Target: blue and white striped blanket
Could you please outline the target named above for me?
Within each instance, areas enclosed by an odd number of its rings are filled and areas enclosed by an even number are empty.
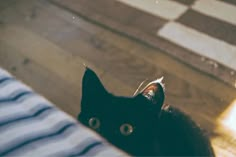
[[[53,156],[57,157],[64,156],[122,156],[127,155],[113,147],[106,142],[97,135],[80,124],[74,119],[56,107],[43,97],[34,92],[31,88],[18,81],[5,71],[0,68],[0,156],[37,156],[41,157],[46,156]]]

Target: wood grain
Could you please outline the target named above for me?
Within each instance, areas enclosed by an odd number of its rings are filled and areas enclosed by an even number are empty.
[[[0,12],[0,66],[12,72],[16,77],[32,87],[38,92],[50,100],[63,110],[74,117],[79,113],[80,109],[79,105],[81,97],[81,81],[84,70],[83,63],[95,70],[108,90],[117,95],[131,96],[138,86],[140,82],[147,78],[152,79],[163,76],[166,89],[166,103],[176,106],[189,115],[205,129],[207,134],[211,137],[213,145],[218,156],[235,156],[236,140],[236,133],[224,125],[222,114],[229,108],[231,103],[236,99],[236,89],[228,85],[211,75],[208,75],[179,61],[156,48],[114,32],[99,25],[87,21],[77,15],[44,0],[39,1],[35,0],[22,0]],[[133,12],[126,11],[127,14],[133,14]],[[127,26],[129,22],[127,18],[126,22]],[[143,15],[139,12],[137,16]]]
[[[158,17],[150,16],[152,17],[146,17],[150,14],[143,12],[140,15],[147,18],[142,19],[140,23],[136,24],[136,21],[130,20],[128,24],[126,22],[127,16],[134,17],[134,14],[132,14],[132,11],[129,11],[129,14],[121,14],[125,11],[120,12],[120,15],[115,13],[120,11],[118,6],[122,5],[122,4],[113,5],[113,3],[119,3],[114,0],[98,0],[97,5],[101,8],[107,8],[107,3],[111,3],[110,9],[95,9],[96,3],[92,2],[94,1],[76,0],[48,0],[59,7],[67,10],[81,17],[86,20],[98,25],[109,30],[117,33],[123,36],[127,37],[154,48],[159,49],[166,53],[191,67],[202,71],[209,75],[211,75],[232,86],[235,87],[236,75],[231,75],[232,72],[235,73],[235,70],[227,67],[222,64],[218,64],[218,68],[216,70],[213,65],[208,63],[212,60],[208,58],[203,58],[207,61],[203,62],[202,60],[202,56],[195,53],[187,49],[181,47],[168,41],[163,38],[156,35],[156,33],[161,26],[166,21]],[[126,6],[123,4],[123,10],[132,10],[135,14],[136,9],[131,7]],[[150,29],[146,29],[147,25],[152,27]],[[155,31],[152,29],[155,28]]]

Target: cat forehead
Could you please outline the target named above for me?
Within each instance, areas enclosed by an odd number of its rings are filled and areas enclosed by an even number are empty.
[[[134,109],[135,107],[139,107],[138,108],[142,106],[142,104],[137,102],[134,97],[123,97],[117,96],[113,96],[110,98],[105,98],[104,102],[106,106],[110,107],[115,110],[116,109],[120,108],[123,109]]]
[[[147,113],[153,107],[148,100],[141,95],[138,96],[141,98],[133,97],[125,97],[115,96],[111,96],[111,98],[106,98],[102,100],[98,103],[99,102],[92,103],[94,104],[90,107],[94,107],[102,112],[104,111],[120,113],[141,114],[143,115]]]

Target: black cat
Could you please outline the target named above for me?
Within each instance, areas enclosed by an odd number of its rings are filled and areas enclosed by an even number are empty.
[[[87,68],[83,78],[81,112],[78,117],[78,120],[87,126],[93,129],[110,142],[119,148],[132,155],[139,156],[214,156],[213,150],[209,141],[200,128],[187,116],[179,110],[168,105],[163,105],[165,95],[164,94],[164,89],[160,81],[154,81],[148,84],[140,93],[133,97],[121,97],[115,96],[108,92],[106,90],[95,73],[91,69]]]

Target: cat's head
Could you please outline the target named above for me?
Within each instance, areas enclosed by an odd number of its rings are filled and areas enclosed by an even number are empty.
[[[136,95],[132,97],[127,97],[115,96],[107,91],[95,73],[90,69],[86,68],[82,83],[82,91],[81,112],[78,117],[79,121],[85,125],[91,128],[107,139],[108,141],[122,149],[130,152],[134,152],[139,154],[146,153],[142,151],[144,146],[148,147],[151,145],[150,140],[153,136],[155,129],[156,123],[164,101],[164,90],[162,84],[158,81],[154,81],[148,84],[141,92]],[[143,143],[147,142],[147,144]]]

